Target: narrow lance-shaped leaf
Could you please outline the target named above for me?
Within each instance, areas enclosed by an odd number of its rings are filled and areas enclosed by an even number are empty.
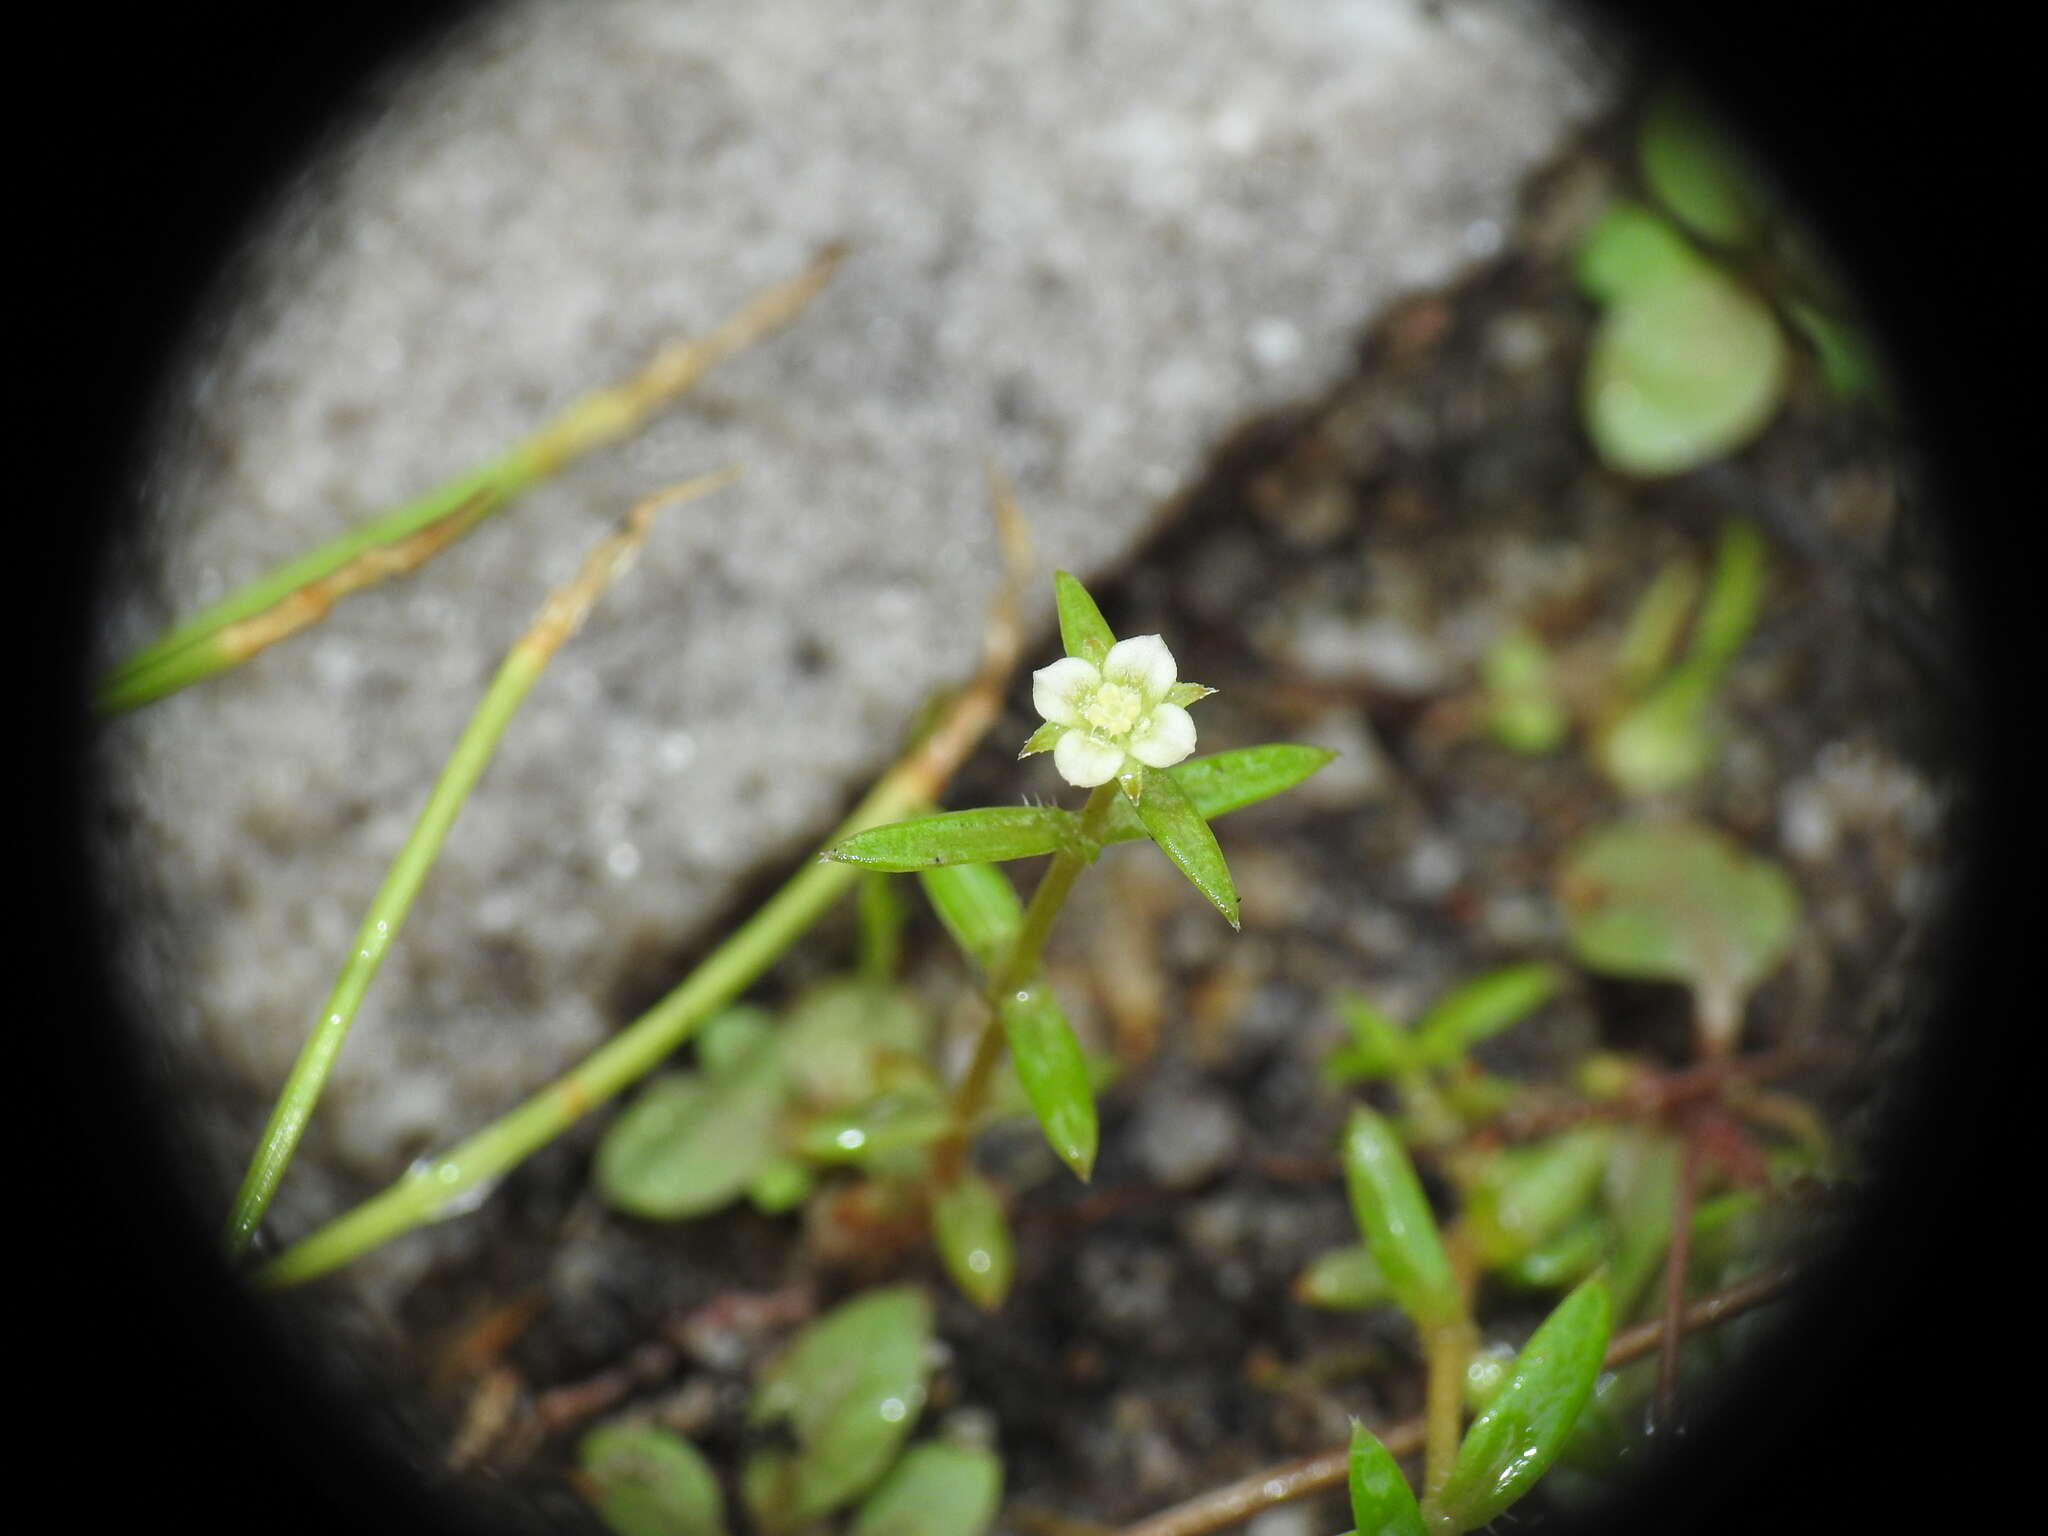
[[[1614,1135],[1608,1126],[1583,1126],[1532,1145],[1507,1148],[1493,1154],[1469,1192],[1465,1217],[1482,1257],[1489,1266],[1503,1264],[1540,1245],[1589,1208],[1605,1172]]]
[[[1503,967],[1456,987],[1433,1005],[1416,1025],[1412,1037],[1415,1059],[1428,1064],[1448,1064],[1474,1045],[1506,1029],[1525,1018],[1554,994],[1562,978],[1557,968],[1543,961]]]
[[[1348,1486],[1355,1527],[1354,1536],[1424,1536],[1426,1528],[1416,1500],[1395,1459],[1368,1429],[1354,1421],[1348,1461]]]
[[[1360,1244],[1334,1250],[1317,1259],[1298,1277],[1293,1288],[1296,1298],[1310,1305],[1332,1310],[1362,1310],[1391,1303],[1395,1296],[1382,1269],[1367,1246]]]
[[[808,1158],[827,1163],[862,1163],[909,1148],[928,1145],[944,1136],[952,1123],[948,1106],[936,1092],[888,1092],[844,1111],[824,1115],[806,1124],[796,1136],[796,1150]]]
[[[1236,929],[1239,925],[1238,898],[1221,851],[1209,826],[1179,784],[1167,772],[1146,768],[1141,771],[1137,813],[1146,830],[1166,855]]]
[[[1023,905],[1009,879],[992,866],[970,864],[919,870],[919,881],[940,920],[961,950],[984,970],[991,970],[1008,948],[1023,921]]]
[[[849,1536],[982,1536],[994,1522],[1001,1500],[1002,1472],[1000,1461],[991,1451],[978,1447],[933,1440],[911,1448],[862,1506],[850,1526]]]
[[[1342,1083],[1369,1081],[1407,1070],[1412,1066],[1409,1037],[1392,1018],[1364,997],[1350,996],[1339,1000],[1339,1007],[1351,1034],[1351,1043],[1334,1051],[1325,1063],[1324,1076],[1332,1081]]]
[[[1067,655],[1080,658],[1099,668],[1116,639],[1093,598],[1075,577],[1062,569],[1055,572],[1055,594],[1063,647]]]
[[[862,1495],[895,1460],[924,1403],[931,1306],[917,1289],[903,1286],[868,1291],[808,1325],[762,1376],[748,1409],[748,1421],[759,1433],[758,1446],[742,1466],[741,1489],[758,1528],[771,1536],[797,1529]]]
[[[669,1430],[645,1422],[603,1426],[585,1435],[577,1447],[581,1471],[602,1519],[620,1536],[726,1536],[722,1495],[715,1473],[694,1446]]]
[[[986,1179],[970,1170],[935,1196],[932,1212],[933,1237],[943,1264],[959,1289],[985,1311],[997,1311],[1008,1292],[1014,1269],[1014,1252],[1009,1228],[998,1192]]]
[[[1097,1115],[1085,1057],[1072,1030],[1042,975],[1026,987],[998,999],[998,1011],[1017,1077],[1053,1151],[1084,1181],[1090,1178],[1098,1142]]]
[[[1556,1459],[1591,1394],[1602,1366],[1611,1324],[1609,1300],[1605,1285],[1597,1279],[1585,1282],[1560,1303],[1519,1353],[1507,1382],[1467,1432],[1456,1461],[1437,1499],[1438,1508],[1455,1530],[1470,1530],[1495,1519],[1527,1492]]]
[[[1211,819],[1279,794],[1304,781],[1337,755],[1328,749],[1284,743],[1273,743],[1195,758],[1164,771],[1182,789],[1200,817]],[[1107,812],[1101,840],[1105,844],[1138,839],[1150,834],[1134,809],[1120,797]]]
[[[1000,806],[957,811],[912,819],[858,833],[825,851],[828,858],[874,870],[901,873],[948,865],[988,863],[1052,853],[1076,845],[1079,822],[1072,813],[1052,807]]]
[[[1353,1213],[1399,1304],[1423,1330],[1452,1323],[1463,1314],[1462,1300],[1421,1185],[1393,1127],[1374,1111],[1361,1107],[1354,1111],[1345,1133],[1342,1156]]]

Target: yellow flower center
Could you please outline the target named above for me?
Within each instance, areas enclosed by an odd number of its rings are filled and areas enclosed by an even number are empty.
[[[1137,722],[1143,707],[1143,698],[1138,691],[1106,681],[1097,690],[1081,713],[1084,720],[1099,733],[1112,738],[1127,736]]]

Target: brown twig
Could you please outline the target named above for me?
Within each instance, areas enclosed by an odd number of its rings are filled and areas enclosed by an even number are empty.
[[[1269,1467],[1115,1531],[1113,1536],[1201,1536],[1233,1526],[1264,1510],[1344,1483],[1348,1473],[1348,1449],[1336,1448]],[[1782,1297],[1796,1276],[1789,1268],[1776,1268],[1701,1298],[1683,1311],[1685,1331],[1702,1329]],[[1611,1339],[1603,1364],[1612,1370],[1656,1351],[1663,1334],[1662,1318],[1625,1331]],[[1423,1445],[1424,1425],[1418,1416],[1375,1434],[1396,1459],[1412,1456]]]

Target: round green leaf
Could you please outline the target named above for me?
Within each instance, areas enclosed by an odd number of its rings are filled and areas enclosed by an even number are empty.
[[[824,981],[806,990],[790,1008],[781,1033],[781,1057],[795,1093],[808,1104],[833,1107],[854,1105],[873,1097],[884,1086],[879,1079],[886,1060],[894,1055],[922,1056],[930,1039],[931,1019],[922,1001],[909,990],[860,978],[842,977]]]
[[[1691,986],[1700,998],[1703,1022],[1711,1023],[1717,1045],[1731,1045],[1742,999],[1789,954],[1798,918],[1797,894],[1789,878],[1776,864],[1749,855],[1729,837],[1713,829],[1686,821],[1655,821],[1611,827],[1586,836],[1567,851],[1558,880],[1572,947],[1582,964],[1620,976],[1680,982]]]
[[[1699,266],[1704,259],[1671,222],[1637,203],[1619,202],[1608,208],[1585,235],[1574,257],[1574,274],[1583,290],[1598,302],[1611,303],[1629,293],[1685,273]]]
[[[648,1423],[621,1423],[593,1429],[579,1442],[578,1459],[602,1519],[621,1536],[726,1536],[721,1489],[707,1461],[689,1442],[663,1428]]]
[[[982,1536],[994,1522],[1001,1498],[1002,1470],[998,1457],[983,1448],[928,1441],[909,1450],[857,1512],[848,1536]]]
[[[1583,387],[1584,416],[1595,447],[1608,464],[1628,474],[1651,477],[1681,474],[1742,447],[1770,421],[1782,399],[1789,372],[1789,353],[1782,333],[1770,310],[1747,287],[1709,265],[1628,292],[1604,312],[1594,334]]]
[[[748,1409],[748,1422],[759,1431],[759,1444],[741,1468],[742,1493],[758,1527],[770,1536],[795,1529],[854,1500],[871,1487],[892,1464],[924,1405],[932,1322],[930,1304],[918,1289],[899,1286],[867,1292],[808,1325],[762,1375]]]
[[[715,1077],[681,1073],[657,1079],[611,1124],[597,1150],[593,1170],[598,1193],[618,1210],[655,1220],[672,1220],[705,1214],[737,1199],[778,1153],[778,1120],[785,1092],[775,1036],[765,1033]]]

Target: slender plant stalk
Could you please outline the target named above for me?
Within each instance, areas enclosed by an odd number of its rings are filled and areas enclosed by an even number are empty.
[[[986,995],[990,1008],[969,1067],[954,1092],[950,1116],[952,1128],[934,1150],[935,1175],[941,1185],[953,1183],[964,1169],[967,1141],[988,1100],[995,1069],[1001,1058],[1004,1036],[998,1013],[998,999],[1028,983],[1038,968],[1051,928],[1081,870],[1094,859],[1107,816],[1119,788],[1114,778],[1095,788],[1083,808],[1080,827],[1081,850],[1055,853],[1034,891],[1009,952],[992,972]]]
[[[757,294],[705,336],[672,342],[631,379],[584,396],[538,432],[494,460],[271,570],[129,656],[102,681],[94,704],[103,715],[133,709],[238,665],[271,644],[319,620],[340,597],[415,568],[526,489],[583,454],[636,432],[650,415],[697,384],[714,366],[795,319],[826,284],[844,254],[835,246],[822,253],[803,273]]]
[[[666,997],[564,1075],[482,1130],[434,1158],[421,1161],[390,1187],[308,1235],[255,1272],[255,1283],[270,1290],[303,1283],[340,1268],[403,1233],[472,1206],[479,1194],[581,1117],[654,1068],[714,1012],[734,998],[831,906],[858,874],[856,867],[819,858],[807,864]],[[887,772],[826,842],[826,847],[858,831],[900,818],[936,800],[942,786],[999,716],[1003,686],[1018,653],[1017,594],[1028,559],[1020,525],[998,504],[998,525],[1009,567],[1005,584],[990,612],[980,670],[924,736]]]
[[[576,578],[550,596],[532,626],[512,647],[462,733],[370,907],[316,1026],[293,1066],[256,1149],[230,1213],[225,1240],[231,1256],[246,1249],[294,1153],[363,1000],[451,826],[515,713],[559,647],[576,631],[605,587],[624,568],[647,534],[657,509],[720,489],[736,478],[736,470],[724,470],[667,488],[637,503],[621,527],[592,551]]]
[[[1234,1526],[1266,1510],[1344,1484],[1348,1474],[1348,1446],[1339,1446],[1285,1463],[1269,1466],[1115,1531],[1114,1536],[1202,1536]],[[1797,1277],[1793,1269],[1775,1268],[1699,1299],[1682,1312],[1686,1332],[1707,1328],[1783,1297]],[[1611,1371],[1657,1351],[1665,1324],[1657,1318],[1612,1337],[1602,1367]],[[1397,1460],[1411,1456],[1424,1447],[1425,1423],[1419,1416],[1374,1433]]]

